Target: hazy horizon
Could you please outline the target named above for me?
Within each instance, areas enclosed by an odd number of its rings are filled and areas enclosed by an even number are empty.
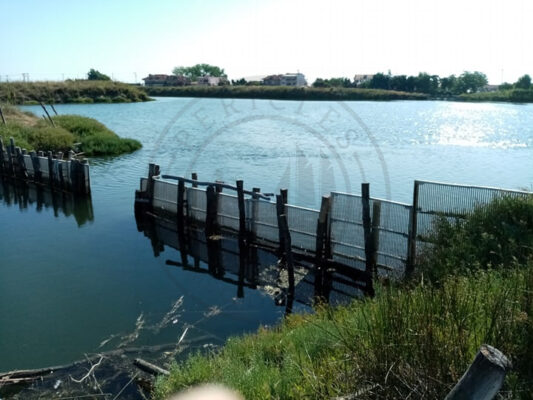
[[[305,74],[309,84],[317,78],[346,77],[352,79],[355,74],[387,73],[413,75],[423,72],[445,76],[470,71],[480,71],[487,75],[490,83],[513,82],[526,73],[533,74],[533,25],[527,23],[533,12],[533,4],[524,0],[498,1],[441,1],[403,0],[399,1],[341,0],[333,2],[291,0],[247,1],[241,0],[188,2],[165,0],[150,3],[120,0],[111,2],[98,0],[88,3],[55,0],[44,2],[27,0],[8,2],[4,0],[0,5],[0,12],[4,20],[0,28],[0,34],[5,38],[0,65],[0,80],[22,80],[25,72],[32,81],[84,78],[90,68],[94,68],[120,81],[139,82],[150,73],[171,73],[174,67],[206,63],[223,67],[230,79],[299,71]]]

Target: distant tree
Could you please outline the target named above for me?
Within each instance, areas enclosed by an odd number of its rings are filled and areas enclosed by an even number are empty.
[[[231,80],[231,84],[235,86],[239,86],[246,85],[247,83],[247,81],[243,78],[236,80]]]
[[[508,90],[513,89],[514,85],[510,83],[505,82],[501,84],[498,87],[499,90]]]
[[[527,74],[519,78],[515,84],[514,85],[515,88],[520,89],[529,89],[531,86],[531,77]]]
[[[200,77],[204,76],[221,77],[227,77],[223,69],[217,66],[213,66],[208,64],[196,64],[196,65],[189,67],[180,66],[173,69],[173,74],[178,75],[182,75],[192,80],[192,81],[196,81]]]
[[[450,75],[451,76],[441,78],[440,81],[440,91],[444,94],[453,94],[457,83],[457,78],[454,74]]]
[[[314,87],[341,87],[348,88],[353,87],[353,86],[352,82],[347,78],[344,77],[340,78],[333,78],[327,79],[317,78],[313,84],[311,85]]]
[[[87,75],[87,79],[90,80],[100,80],[107,81],[111,80],[110,77],[96,70],[91,68]]]
[[[398,76],[393,76],[390,81],[390,89],[400,91],[407,91],[407,79],[406,75],[396,75]]]
[[[415,91],[416,83],[416,77],[412,76],[408,76],[406,80],[406,91],[411,92]]]
[[[457,78],[457,82],[455,88],[456,93],[475,93],[480,89],[488,84],[488,81],[486,75],[482,73],[477,71],[473,72],[466,71]]]
[[[390,89],[390,83],[391,77],[392,76],[381,73],[376,73],[372,78],[370,82],[370,87],[376,89],[383,89],[387,90]]]

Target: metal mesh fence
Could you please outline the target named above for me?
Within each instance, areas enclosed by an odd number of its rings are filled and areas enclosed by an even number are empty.
[[[362,217],[361,196],[352,195],[334,192],[331,195],[331,204],[329,224],[330,226],[330,236],[331,250],[333,259],[345,263],[350,259],[353,266],[361,266],[361,261],[364,269],[365,252],[364,237],[364,231],[362,221]]]
[[[205,222],[206,218],[206,208],[207,206],[206,191],[198,188],[190,187],[186,189],[187,215],[194,220],[202,222]]]
[[[217,213],[217,223],[222,227],[231,229],[237,231],[239,230],[239,215],[238,198],[237,196],[221,193],[218,194]]]
[[[276,204],[271,202],[259,200],[255,202],[256,207],[254,213],[258,217],[254,218],[252,233],[253,232],[257,238],[273,242],[277,242],[279,237],[278,224],[277,219]]]
[[[302,250],[315,251],[316,245],[316,235],[317,223],[319,212],[316,210],[300,207],[290,205],[286,205],[287,223],[288,221],[289,230],[291,238],[292,246],[302,249]]]
[[[154,180],[154,187],[153,206],[164,211],[169,212],[176,214],[177,212],[177,184],[160,180]]]
[[[387,200],[369,198],[370,214],[378,233],[377,264],[379,273],[402,274],[405,270],[408,257],[411,223],[415,220],[412,213],[416,211],[416,252],[419,253],[432,244],[427,239],[433,231],[436,219],[441,216],[455,220],[464,218],[477,207],[487,204],[499,196],[530,196],[531,193],[482,187],[456,185],[422,181],[415,181],[416,210],[410,205]],[[363,221],[363,196],[336,192],[332,192],[328,220],[332,260],[362,270],[366,268],[365,240]],[[277,208],[275,203],[259,199],[247,198],[245,202],[246,225],[248,230],[254,234],[256,238],[278,244],[279,238]],[[316,234],[319,211],[292,205],[284,205],[293,248],[314,253],[316,245]],[[238,196],[218,192],[217,225],[236,231],[239,231],[239,217]],[[158,177],[154,181],[153,206],[176,214],[177,204],[177,183],[160,181]],[[187,187],[185,195],[187,215],[193,220],[205,223],[207,202],[205,189]],[[141,189],[149,187],[145,178],[141,182]],[[379,224],[376,220],[377,204],[380,212]]]
[[[418,188],[417,215],[417,235],[419,240],[424,241],[430,236],[433,231],[435,221],[439,217],[445,217],[451,219],[463,219],[476,208],[487,204],[497,198],[507,196],[515,197],[522,196],[530,196],[531,193],[526,192],[484,187],[461,185],[422,181],[417,181],[415,184]]]

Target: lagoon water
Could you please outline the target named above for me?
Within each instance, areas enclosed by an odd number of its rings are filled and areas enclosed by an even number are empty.
[[[289,203],[317,208],[321,195],[333,190],[359,193],[360,182],[369,181],[372,196],[406,202],[411,202],[413,179],[431,180],[517,189],[533,189],[533,105],[456,103],[452,102],[312,102],[249,100],[162,98],[154,102],[126,104],[56,105],[59,114],[80,114],[98,119],[123,137],[131,137],[142,141],[143,149],[132,154],[110,159],[91,159],[92,203],[92,220],[54,212],[53,207],[23,207],[0,200],[0,371],[65,363],[82,358],[84,354],[113,349],[120,345],[143,346],[176,342],[187,328],[187,338],[193,346],[220,345],[229,335],[255,331],[260,324],[274,324],[284,313],[271,298],[258,290],[245,289],[244,298],[237,299],[234,287],[205,274],[197,274],[167,265],[164,261],[179,259],[177,251],[168,248],[155,258],[150,241],[137,231],[133,210],[134,193],[150,162],[158,162],[164,174],[185,175],[196,171],[202,180],[221,180],[231,182],[242,177],[247,188],[260,187],[263,192],[275,192],[281,187],[289,188]],[[183,303],[172,313],[168,313],[180,298]],[[24,107],[41,116],[40,107]],[[166,315],[173,317],[163,324]]]

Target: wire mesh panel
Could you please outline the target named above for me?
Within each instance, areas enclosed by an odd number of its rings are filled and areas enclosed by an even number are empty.
[[[239,215],[238,198],[237,196],[221,193],[218,194],[217,215],[217,221],[220,227],[234,229],[232,230],[239,231]]]
[[[378,265],[388,267],[399,273],[403,272],[407,260],[409,223],[412,207],[407,204],[373,198],[372,203],[380,202],[380,221],[378,226],[379,236],[378,256],[377,261]]]
[[[207,206],[206,191],[198,188],[190,187],[186,189],[187,209],[187,215],[194,220],[204,223],[206,219],[206,208]]]
[[[172,182],[168,182],[160,180],[154,179],[153,207],[175,214],[177,213],[177,184]]]
[[[434,223],[439,216],[447,217],[450,219],[463,219],[476,208],[487,204],[497,198],[507,196],[515,197],[522,196],[530,196],[531,193],[526,192],[483,187],[449,184],[433,182],[418,181],[417,228],[417,234],[422,240],[426,239],[433,231]]]
[[[317,222],[319,214],[319,211],[311,209],[289,205],[286,205],[286,211],[289,230],[291,237],[291,242],[293,247],[297,247],[304,250],[315,251],[316,245],[316,236]]]
[[[334,260],[345,263],[349,260],[364,261],[365,257],[364,231],[362,221],[362,200],[361,196],[332,192],[331,195],[330,225],[331,251]]]
[[[255,202],[255,210],[254,215],[256,216],[253,220],[253,232],[257,238],[273,242],[277,242],[279,238],[279,235],[277,217],[276,204],[271,202],[259,200]]]

